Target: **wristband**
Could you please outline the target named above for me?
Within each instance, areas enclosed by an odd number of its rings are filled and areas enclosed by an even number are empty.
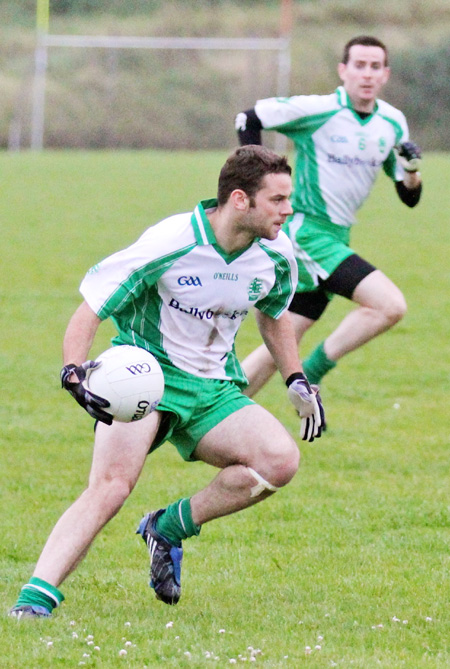
[[[60,374],[62,387],[65,387],[65,383],[71,374],[76,368],[77,367],[75,364],[71,363],[69,364],[64,366],[61,370]]]
[[[293,381],[298,379],[307,381],[307,379],[304,373],[300,372],[296,372],[292,374],[286,379],[285,383],[287,387],[289,387]]]

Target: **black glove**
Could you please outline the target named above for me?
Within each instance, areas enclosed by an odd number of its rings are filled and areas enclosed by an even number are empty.
[[[66,389],[78,403],[81,406],[94,418],[111,426],[113,418],[112,415],[102,409],[110,407],[110,402],[90,392],[83,384],[90,372],[99,366],[102,362],[90,361],[86,361],[80,366],[69,364],[63,367],[61,371],[61,381],[62,387]],[[75,373],[79,380],[78,382],[71,382],[68,380],[72,373]]]
[[[310,385],[305,375],[301,373],[294,373],[287,379],[286,384],[288,387],[288,397],[298,412],[301,419],[300,436],[302,440],[311,442],[316,438],[320,437],[325,421],[324,410],[318,390],[318,386],[310,386]]]
[[[397,151],[400,162],[405,171],[410,173],[417,172],[420,167],[422,154],[420,147],[413,142],[409,141],[397,146]]]

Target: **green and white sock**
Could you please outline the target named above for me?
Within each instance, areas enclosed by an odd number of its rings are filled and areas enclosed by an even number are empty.
[[[60,605],[64,599],[64,595],[55,587],[43,580],[36,577],[32,577],[29,582],[23,586],[17,601],[16,606],[23,606],[28,605],[43,606],[51,613],[53,609]]]
[[[319,385],[324,375],[336,366],[337,362],[329,359],[324,350],[324,341],[303,361],[303,369],[310,383]]]
[[[191,511],[190,498],[183,498],[168,506],[163,514],[156,520],[156,530],[171,543],[176,546],[181,546],[181,542],[185,539],[190,537],[199,535],[201,527],[196,525],[193,521]]]

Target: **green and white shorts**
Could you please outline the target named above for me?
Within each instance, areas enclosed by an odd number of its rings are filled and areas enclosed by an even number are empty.
[[[313,320],[319,319],[335,294],[351,299],[356,288],[362,280],[377,268],[355,253],[349,246],[350,230],[321,219],[314,218],[298,212],[285,224],[285,229],[293,244],[298,266],[299,278],[295,294],[289,307],[289,311]]]
[[[302,213],[297,213],[285,224],[284,229],[293,244],[298,265],[299,275],[297,291],[302,292],[313,291],[319,287],[321,281],[325,281],[345,259],[355,253],[349,246],[350,236],[350,229],[324,220],[315,218]]]
[[[152,452],[167,440],[175,446],[183,459],[187,461],[194,461],[193,453],[198,443],[210,430],[227,417],[245,406],[255,404],[252,400],[243,394],[238,386],[232,381],[197,377],[172,366],[160,362],[165,378],[165,388],[163,397],[157,409],[163,413],[162,425],[150,450]]]

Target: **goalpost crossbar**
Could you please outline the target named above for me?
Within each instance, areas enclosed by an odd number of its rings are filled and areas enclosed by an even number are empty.
[[[276,38],[215,38],[163,37],[110,36],[67,35],[46,34],[41,37],[41,45],[49,47],[69,47],[118,48],[177,49],[231,50],[283,50],[289,47],[289,39],[284,37]]]
[[[251,37],[246,38],[204,37],[155,37],[88,35],[58,35],[49,33],[50,0],[37,0],[36,27],[37,38],[35,53],[35,68],[32,99],[31,148],[39,150],[43,148],[44,124],[45,89],[48,55],[48,49],[55,47],[122,49],[164,49],[231,50],[252,51],[261,50],[278,52],[277,96],[286,95],[290,74],[291,63],[290,48],[290,36],[292,21],[292,0],[281,0],[281,36],[277,38]]]

